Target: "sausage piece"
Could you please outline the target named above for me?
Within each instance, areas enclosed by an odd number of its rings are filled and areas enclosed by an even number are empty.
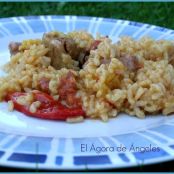
[[[59,65],[62,60],[61,54],[63,53],[68,54],[70,55],[72,59],[79,61],[79,66],[84,63],[85,58],[86,54],[86,50],[82,48],[80,48],[72,38],[69,38],[65,36],[60,36],[53,33],[47,33],[43,35],[43,41],[44,45],[50,49],[49,53],[48,53],[51,58],[51,63],[54,68],[58,69],[59,67]]]
[[[19,48],[21,45],[21,43],[19,42],[10,42],[9,47],[8,45],[10,52],[10,54],[13,55],[17,54],[19,52]]]
[[[42,40],[45,46],[49,48],[50,50],[48,54],[49,57],[51,57],[51,64],[54,68],[58,69],[61,62],[62,57],[61,56],[62,53],[68,54],[72,57],[71,58],[79,62],[79,67],[82,68],[84,63],[87,61],[90,53],[90,50],[96,50],[101,41],[99,40],[93,40],[95,41],[91,44],[90,48],[82,48],[76,43],[74,39],[66,36],[67,35],[62,35],[58,33],[51,32],[49,33],[45,33],[43,36]]]
[[[127,66],[127,69],[131,71],[135,71],[143,67],[143,66],[138,60],[136,56],[126,55],[122,56],[118,59],[123,63],[123,64],[126,68]]]

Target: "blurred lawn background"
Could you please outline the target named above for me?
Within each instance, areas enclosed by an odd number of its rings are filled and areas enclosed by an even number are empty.
[[[29,2],[14,2],[16,3],[8,2],[0,2],[0,17],[24,16],[29,15],[75,15],[92,16],[96,16],[114,18],[124,19],[142,22],[153,24],[174,29],[174,19],[173,15],[174,3],[164,2],[153,3],[145,2],[111,2],[113,3],[107,2],[103,2],[77,3],[69,2],[71,3],[66,2],[62,3],[54,2],[38,2],[33,3]]]

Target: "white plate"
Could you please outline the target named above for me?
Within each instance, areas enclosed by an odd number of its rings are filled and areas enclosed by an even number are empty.
[[[118,168],[160,162],[173,159],[174,151],[174,116],[167,117],[159,115],[154,117],[149,116],[143,120],[123,114],[121,114],[115,119],[111,119],[107,124],[97,120],[87,120],[82,123],[72,124],[68,124],[64,122],[59,122],[37,119],[26,116],[18,112],[8,112],[6,103],[0,103],[0,165],[12,166],[24,168],[57,169],[81,169]],[[146,35],[150,36],[155,39],[174,39],[174,31],[156,26],[127,21],[92,17],[62,16],[33,16],[29,17],[17,17],[0,19],[0,66],[9,61],[8,43],[11,41],[22,41],[23,39],[40,38],[44,32],[55,30],[66,32],[83,29],[95,35],[97,32],[110,37],[115,41],[122,35],[130,35],[136,39]],[[147,152],[141,152],[145,147]],[[4,72],[0,71],[0,75],[3,76]]]

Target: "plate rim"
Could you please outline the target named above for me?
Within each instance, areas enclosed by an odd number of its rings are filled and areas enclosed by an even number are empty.
[[[160,28],[164,30],[159,32],[169,31],[173,32],[174,30],[169,28],[163,27],[156,25],[145,23],[128,20],[113,18],[98,17],[92,16],[86,16],[68,15],[30,15],[28,16],[20,16],[10,17],[0,18],[0,23],[6,23],[9,19],[20,18],[24,18],[27,20],[33,20],[30,18],[34,17],[37,20],[40,20],[40,16],[41,18],[43,16],[44,18],[49,16],[59,18],[64,17],[64,18],[68,16],[69,17],[77,17],[77,22],[78,20],[78,18],[83,18],[83,20],[87,20],[88,21],[94,18],[98,19],[102,18],[103,20],[104,21],[113,23],[114,22],[118,21],[118,20],[123,22],[127,21],[132,23],[142,25],[140,26],[146,25],[152,27],[150,26],[154,26],[155,27],[154,31],[156,28]],[[125,165],[117,166],[115,166],[111,161],[110,165],[102,167],[103,164],[97,165],[93,165],[96,167],[88,168],[88,170],[110,169],[123,168],[133,167],[137,166],[136,162],[135,164],[129,163],[131,164],[125,163]],[[170,153],[169,155],[165,160],[158,157],[159,158],[152,159],[152,161],[148,161],[148,159],[143,165],[155,164],[161,162],[170,161],[174,159],[174,158]],[[74,165],[70,168],[64,168],[61,166],[56,166],[60,168],[52,168],[46,167],[47,168],[42,167],[38,169],[53,170],[85,170],[85,168],[79,167],[76,165]],[[24,168],[30,168],[35,169],[32,167],[26,166],[16,166],[8,165],[8,164],[5,166]],[[6,165],[1,162],[1,158],[0,161],[0,165],[3,164],[3,166]],[[10,21],[13,23],[14,23],[14,21]],[[35,17],[39,17],[37,19]],[[52,20],[53,19],[49,20],[52,21]],[[64,157],[64,155],[61,156]],[[0,149],[1,151],[1,147]],[[18,164],[20,165],[20,163]],[[174,145],[174,142],[173,143]],[[73,155],[72,156],[73,158]]]

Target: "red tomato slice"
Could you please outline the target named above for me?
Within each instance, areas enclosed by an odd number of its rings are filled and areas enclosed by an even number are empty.
[[[57,120],[65,120],[70,117],[83,116],[85,116],[85,113],[81,107],[75,108],[68,108],[60,103],[56,101],[49,95],[48,94],[37,91],[32,93],[34,94],[35,101],[39,101],[41,102],[41,106],[39,107],[35,113],[30,112],[29,110],[29,106],[24,106],[16,102],[18,97],[26,95],[26,93],[18,92],[12,93],[7,95],[6,100],[7,101],[12,100],[14,104],[14,108],[18,111],[23,113],[29,116],[31,116],[44,119]]]

